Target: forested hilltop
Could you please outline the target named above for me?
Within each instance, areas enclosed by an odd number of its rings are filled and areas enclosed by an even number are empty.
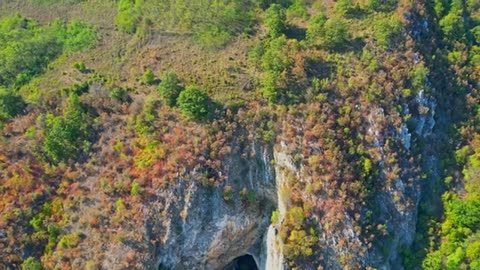
[[[0,269],[40,270],[45,269],[225,269],[430,269],[480,269],[480,0],[42,0],[0,0]]]

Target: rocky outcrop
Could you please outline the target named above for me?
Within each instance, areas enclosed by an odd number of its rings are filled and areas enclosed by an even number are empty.
[[[267,265],[266,254],[270,252],[270,244],[266,244],[271,235],[269,228],[271,213],[277,206],[275,172],[271,165],[273,157],[271,148],[261,146],[253,141],[250,148],[246,150],[248,158],[243,159],[242,155],[230,156],[228,173],[223,186],[213,187],[206,187],[194,180],[198,172],[191,173],[193,179],[189,181],[180,179],[158,195],[167,201],[164,210],[167,214],[167,218],[162,219],[164,230],[162,240],[156,248],[156,267],[162,266],[168,269],[220,269],[228,264],[237,257],[247,254],[252,255],[261,269],[265,269]],[[225,185],[232,188],[231,198],[227,198],[224,189]]]

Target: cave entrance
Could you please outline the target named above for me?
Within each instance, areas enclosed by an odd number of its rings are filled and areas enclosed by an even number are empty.
[[[230,263],[226,266],[225,266],[223,270],[258,270],[257,264],[256,263],[254,259],[251,255],[247,254],[236,258]]]

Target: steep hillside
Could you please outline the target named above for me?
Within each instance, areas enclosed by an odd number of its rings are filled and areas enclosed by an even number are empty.
[[[0,2],[0,251],[0,268],[29,270],[58,269],[256,269],[324,269],[480,269],[480,134],[479,84],[480,80],[480,2],[476,0],[441,0],[427,1],[385,0],[289,1],[239,0],[221,1],[193,0],[17,0]]]

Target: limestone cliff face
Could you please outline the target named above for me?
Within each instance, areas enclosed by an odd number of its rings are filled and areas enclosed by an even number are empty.
[[[237,257],[248,254],[254,257],[259,269],[272,270],[279,270],[287,268],[282,251],[282,243],[278,235],[278,224],[271,224],[271,212],[278,209],[281,220],[285,214],[288,199],[282,195],[282,190],[285,186],[285,176],[282,168],[286,167],[298,174],[291,157],[285,154],[280,146],[276,151],[270,147],[261,146],[256,142],[252,142],[250,149],[245,150],[252,154],[249,161],[243,160],[238,156],[232,156],[230,160],[232,168],[226,179],[225,186],[234,186],[233,200],[225,200],[223,187],[206,187],[195,181],[185,181],[181,179],[159,195],[167,202],[162,212],[167,213],[168,217],[162,219],[161,227],[165,228],[162,232],[162,241],[155,249],[155,258],[147,268],[160,266],[170,269],[222,269]],[[251,202],[246,202],[237,195],[245,188],[252,191],[255,197]],[[153,233],[152,224],[146,224],[145,231],[147,235]],[[239,179],[244,179],[240,184]]]
[[[273,151],[271,147],[263,146],[256,142],[252,142],[249,146],[244,149],[245,155],[233,155],[229,157],[224,185],[216,187],[207,187],[196,181],[201,173],[194,171],[189,173],[192,179],[179,179],[174,183],[169,184],[168,188],[158,191],[158,196],[163,203],[148,206],[144,227],[139,229],[147,240],[160,239],[156,244],[150,246],[149,250],[150,256],[144,262],[145,269],[194,269],[222,269],[237,257],[247,254],[252,255],[261,269],[281,269],[272,267],[272,263],[268,258],[267,254],[282,255],[270,250],[273,244],[268,242],[272,239],[272,229],[269,229],[271,213],[277,206],[277,193],[275,171],[272,165]],[[110,269],[116,269],[115,265],[107,261],[103,266]],[[112,249],[109,256],[116,257],[121,256],[118,251]],[[225,186],[231,187],[231,198],[227,198]],[[280,256],[278,263],[282,263]]]

